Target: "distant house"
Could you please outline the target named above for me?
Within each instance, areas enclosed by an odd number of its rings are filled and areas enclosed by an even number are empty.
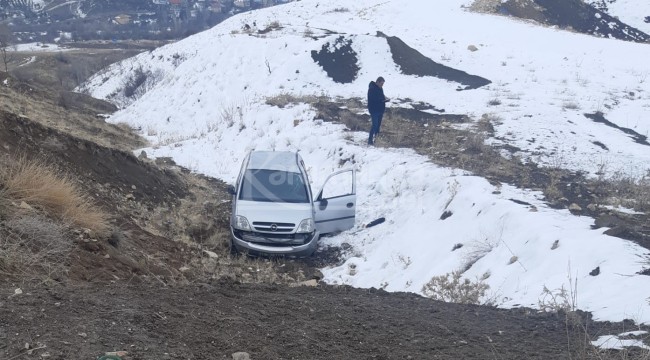
[[[274,1],[272,0],[250,0],[251,6],[258,7],[265,7],[274,5]]]
[[[251,0],[235,0],[233,3],[234,6],[240,8],[250,8],[251,4]]]
[[[126,14],[121,14],[114,17],[114,22],[120,25],[125,25],[130,23],[131,21],[131,16]]]
[[[208,8],[211,11],[215,13],[221,13],[224,11],[225,7],[222,1],[220,0],[214,0],[209,3]]]

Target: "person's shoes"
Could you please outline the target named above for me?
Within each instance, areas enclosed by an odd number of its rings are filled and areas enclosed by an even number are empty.
[[[370,146],[374,146],[374,142],[369,141],[368,144]]]

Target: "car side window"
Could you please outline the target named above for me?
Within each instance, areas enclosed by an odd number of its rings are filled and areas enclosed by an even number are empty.
[[[343,172],[330,177],[324,185],[321,196],[321,199],[328,199],[345,196],[349,195],[354,194],[354,174],[351,170],[346,172]]]

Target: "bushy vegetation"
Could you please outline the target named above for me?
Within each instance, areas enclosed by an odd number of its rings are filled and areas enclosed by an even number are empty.
[[[108,215],[94,204],[79,188],[72,177],[56,169],[42,160],[29,160],[25,158],[18,158],[11,161],[0,169],[0,275],[11,277],[25,281],[50,281],[64,278],[69,256],[74,249],[73,232],[82,233],[96,238],[108,236],[109,232]]]
[[[461,279],[462,275],[461,271],[455,271],[439,276],[435,276],[421,288],[424,295],[435,300],[465,304],[484,304],[489,305],[489,301],[482,301],[490,286],[480,279],[473,281],[466,278]]]
[[[56,169],[42,160],[29,160],[25,158],[21,158],[11,164],[0,172],[0,182],[3,188],[2,196],[5,202],[11,202],[26,212],[30,209],[42,212],[51,218],[59,220],[69,225],[91,230],[97,236],[106,236],[109,230],[108,215],[94,204],[89,197],[80,190],[72,177]]]
[[[124,96],[129,98],[135,96],[136,92],[147,80],[150,75],[150,71],[145,71],[140,67],[133,72],[132,76],[127,79],[124,84]]]

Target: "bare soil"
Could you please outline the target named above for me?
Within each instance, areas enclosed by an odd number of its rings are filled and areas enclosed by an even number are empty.
[[[247,285],[230,282],[198,283],[180,286],[164,286],[154,283],[136,285],[116,281],[115,283],[29,289],[19,295],[13,295],[13,289],[5,288],[1,291],[0,310],[4,324],[0,325],[0,345],[4,359],[10,359],[23,353],[22,358],[40,358],[45,354],[54,359],[92,359],[111,351],[128,351],[127,359],[231,359],[234,352],[246,352],[254,359],[566,359],[581,356],[585,349],[584,341],[562,315],[538,314],[525,310],[500,310],[495,308],[441,303],[410,294],[327,286],[309,287],[290,287],[278,285]],[[27,355],[26,343],[35,351]]]

